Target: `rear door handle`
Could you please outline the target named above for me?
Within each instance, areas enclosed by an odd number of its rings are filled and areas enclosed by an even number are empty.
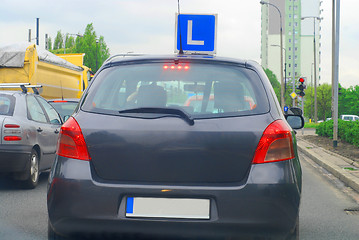
[[[42,132],[43,130],[39,127],[37,130],[38,132]]]
[[[56,134],[60,133],[59,132],[59,130],[57,129],[53,132]]]

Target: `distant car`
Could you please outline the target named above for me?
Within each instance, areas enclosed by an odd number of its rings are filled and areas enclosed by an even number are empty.
[[[340,118],[339,119],[346,121],[359,121],[359,116],[355,115],[340,115]]]
[[[48,231],[49,239],[80,238],[80,235],[110,239],[119,235],[128,240],[136,236],[163,237],[196,237],[200,239],[251,237],[281,239],[299,239],[299,211],[302,181],[302,174],[297,151],[294,129],[301,129],[304,124],[303,116],[294,114],[283,115],[272,87],[261,66],[255,62],[210,56],[172,55],[166,56],[115,57],[108,60],[98,71],[73,114],[61,128],[57,150],[57,156],[49,177],[47,200],[49,222]]]
[[[79,100],[80,99],[74,99],[70,98],[72,99],[52,99],[47,101],[55,108],[62,118],[64,120],[66,116],[67,117],[71,116],[78,104]]]
[[[19,91],[0,91],[0,173],[11,174],[15,180],[20,180],[25,188],[35,188],[38,183],[39,174],[43,171],[51,168],[55,158],[56,146],[59,131],[63,121],[57,112],[45,99],[38,95]],[[0,89],[2,88],[0,83]]]

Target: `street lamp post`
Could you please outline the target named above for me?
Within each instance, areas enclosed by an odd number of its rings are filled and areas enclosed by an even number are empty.
[[[96,73],[98,69],[98,55],[97,57],[98,53],[98,45],[99,41],[100,40],[96,39]]]
[[[287,77],[286,72],[287,64],[285,60],[284,65],[284,86],[283,95],[282,93],[283,99],[285,100],[285,98],[284,96],[286,91],[286,81]],[[282,52],[284,49],[284,55],[286,55],[286,50],[285,48],[280,46],[281,45],[271,44],[273,45],[269,45],[273,47],[278,47],[282,49]],[[285,106],[285,101],[284,100],[284,103]]]
[[[314,122],[317,123],[317,75],[316,68],[317,70],[316,59],[316,33],[315,29],[316,27],[316,23],[315,25],[316,20],[321,20],[321,18],[314,16],[309,16],[305,17],[302,17],[301,20],[303,20],[309,18],[313,18],[313,23],[314,27],[313,34],[313,42],[314,60]]]
[[[284,89],[283,72],[283,51],[279,51],[281,52],[280,56],[281,74],[280,78],[281,78],[280,84],[281,82],[281,97],[280,99],[282,110],[283,111],[285,103],[284,102]],[[277,6],[271,3],[263,1],[260,1],[260,4],[263,5],[265,4],[273,7],[278,11],[280,19],[280,48],[283,49],[283,35],[282,20],[282,16],[281,12]]]

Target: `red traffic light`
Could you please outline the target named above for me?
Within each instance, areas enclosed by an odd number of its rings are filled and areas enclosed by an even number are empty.
[[[305,79],[304,78],[300,78],[299,81],[300,83],[304,83],[305,81]]]

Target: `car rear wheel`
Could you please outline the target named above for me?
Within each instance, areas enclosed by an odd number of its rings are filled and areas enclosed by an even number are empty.
[[[24,182],[23,180],[23,185],[25,188],[32,189],[36,187],[38,183],[39,177],[39,159],[37,151],[34,149],[33,149],[30,156],[28,165],[26,169],[27,178]]]
[[[69,239],[60,235],[59,235],[55,232],[54,231],[51,226],[49,222],[48,224],[48,240],[69,240]]]
[[[287,240],[299,240],[299,215],[297,218],[296,225],[294,230],[287,238]]]

